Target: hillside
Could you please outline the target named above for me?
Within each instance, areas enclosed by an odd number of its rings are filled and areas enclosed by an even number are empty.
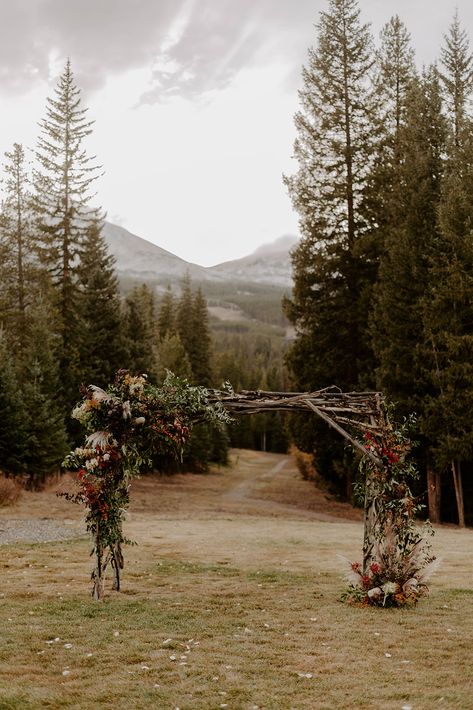
[[[260,321],[280,326],[285,324],[281,304],[282,298],[290,293],[292,282],[291,273],[290,250],[297,242],[296,237],[288,235],[278,238],[274,242],[261,246],[248,256],[209,267],[203,267],[189,262],[117,225],[105,221],[103,233],[111,254],[115,257],[117,270],[122,288],[126,293],[138,283],[146,282],[158,295],[170,286],[178,291],[180,280],[188,273],[196,287],[200,287],[208,300],[211,316],[222,321]]]
[[[297,242],[296,236],[285,235],[268,244],[262,245],[251,254],[238,260],[229,261],[207,269],[207,272],[227,279],[248,281],[253,280],[259,283],[268,283],[272,285],[281,285],[290,288],[292,284],[291,262],[289,256],[290,251]]]
[[[205,268],[186,261],[158,246],[140,237],[133,234],[124,228],[105,221],[103,233],[111,254],[116,258],[116,266],[119,276],[142,281],[159,279],[168,282],[172,282],[183,277],[188,272],[193,279],[207,279]]]
[[[268,244],[262,245],[251,254],[243,258],[226,262],[210,267],[203,267],[187,261],[117,225],[105,221],[103,233],[110,251],[114,255],[118,273],[129,278],[150,279],[174,280],[183,276],[188,272],[193,280],[217,282],[238,281],[259,283],[263,282],[290,288],[292,281],[291,276],[290,249],[297,243],[297,238],[289,235],[283,236]]]

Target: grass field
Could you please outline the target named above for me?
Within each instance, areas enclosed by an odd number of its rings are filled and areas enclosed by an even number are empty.
[[[359,513],[330,500],[309,482],[300,481],[291,459],[282,456],[242,451],[234,453],[234,467],[204,476],[178,476],[164,479],[146,478],[134,483],[133,506],[125,531],[140,544],[127,548],[122,593],[109,592],[103,605],[89,598],[89,543],[85,537],[66,542],[33,544],[24,542],[1,546],[0,709],[75,708],[242,710],[397,709],[473,708],[473,531],[446,527],[436,530],[435,551],[444,561],[432,583],[431,594],[412,610],[357,609],[338,602],[344,587],[337,554],[359,559],[362,535]],[[0,511],[0,529],[4,518],[50,517],[80,528],[80,510],[48,491],[25,495],[16,506]]]

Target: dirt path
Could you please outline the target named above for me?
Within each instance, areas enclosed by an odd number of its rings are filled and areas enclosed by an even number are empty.
[[[286,526],[290,521],[334,523],[349,523],[360,519],[359,512],[334,500],[311,482],[302,480],[291,456],[235,449],[231,455],[231,465],[203,475],[145,476],[132,483],[130,514],[125,525],[127,535],[143,544],[165,539],[173,546],[182,544],[189,554],[199,554],[200,548],[208,551],[209,545],[222,550],[226,545],[231,548],[233,539],[251,538],[257,528],[262,534],[277,537],[271,530],[283,521]],[[71,480],[66,478],[39,493],[25,492],[17,505],[0,510],[0,545],[18,541],[43,542],[84,535],[83,510],[57,496],[57,491],[71,487]]]
[[[240,502],[246,499],[252,498],[255,490],[255,484],[269,481],[279,474],[288,463],[288,457],[285,457],[269,468],[270,469],[256,477],[247,477],[241,482],[234,485],[226,492],[223,495],[226,499]]]
[[[278,460],[274,461],[273,455],[257,452],[264,468],[260,473],[245,475],[245,468],[235,470],[236,476],[228,476],[226,479],[229,485],[228,489],[222,493],[222,501],[237,503],[248,512],[259,515],[284,516],[294,516],[329,522],[342,522],[349,519],[323,512],[320,508],[325,504],[320,500],[320,490],[318,497],[310,496],[313,507],[308,509],[302,505],[302,499],[298,504],[294,504],[278,501],[271,498],[271,493],[281,488],[290,491],[297,482],[298,474],[295,470],[294,460],[288,455],[278,455]],[[340,509],[347,513],[351,513],[346,505]],[[305,482],[304,488],[308,488],[311,483]],[[330,498],[326,497],[325,506]],[[306,494],[310,492],[306,490]]]

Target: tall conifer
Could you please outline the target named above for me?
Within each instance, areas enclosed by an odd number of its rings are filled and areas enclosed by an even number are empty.
[[[196,292],[192,306],[192,311],[195,325],[194,338],[194,348],[193,357],[191,364],[194,380],[196,384],[206,387],[210,387],[213,383],[212,360],[212,341],[210,333],[209,320],[207,302],[200,287]]]
[[[423,304],[423,321],[426,341],[423,356],[433,387],[426,397],[424,416],[422,422],[423,429],[432,441],[437,468],[444,473],[452,470],[459,523],[465,525],[461,466],[473,458],[473,426],[468,413],[473,409],[473,245],[472,236],[473,212],[473,126],[464,120],[448,163],[442,189],[439,211],[439,238],[430,259],[429,280]]]
[[[188,272],[181,282],[181,294],[177,305],[176,320],[177,330],[182,344],[188,356],[192,368],[194,358],[195,346],[195,329],[196,325],[194,320],[193,307],[194,298],[192,289],[191,280]]]
[[[155,317],[155,305],[154,294],[146,284],[134,288],[126,297],[124,323],[125,330],[126,360],[125,367],[135,374],[147,373],[154,379],[156,366],[156,355],[157,333]]]
[[[26,316],[28,307],[38,296],[40,274],[35,259],[35,242],[32,223],[31,196],[29,180],[24,149],[20,144],[15,143],[12,151],[5,153],[7,161],[4,167],[6,175],[4,182],[4,201],[2,207],[2,217],[0,225],[0,242],[3,252],[0,268],[1,286],[0,308],[4,322],[8,328],[10,341],[14,342],[21,352],[25,342]]]
[[[56,87],[54,98],[47,98],[46,117],[40,122],[40,135],[37,143],[36,156],[39,166],[34,175],[35,191],[35,206],[41,259],[51,273],[55,287],[57,307],[60,319],[60,331],[61,337],[60,356],[64,396],[69,405],[75,400],[78,383],[78,316],[76,272],[82,244],[88,229],[98,218],[98,211],[90,206],[92,184],[98,177],[98,168],[84,148],[84,141],[92,131],[93,121],[88,121],[85,116],[87,109],[81,107],[80,90],[76,87],[69,59]]]
[[[370,371],[372,359],[366,325],[370,290],[376,266],[366,252],[366,237],[371,227],[365,204],[376,138],[375,111],[376,103],[370,80],[374,62],[374,50],[368,25],[361,23],[358,3],[354,0],[330,0],[327,12],[322,12],[317,27],[317,45],[309,50],[308,65],[302,69],[303,87],[300,93],[301,110],[295,117],[297,136],[294,151],[299,164],[298,173],[285,179],[293,204],[300,216],[301,241],[293,253],[294,289],[292,299],[286,302],[286,313],[296,327],[297,336],[288,358],[298,389],[311,390],[334,384],[348,390],[358,387],[362,374]],[[329,435],[324,430],[316,445],[319,468],[330,467],[334,451],[323,457],[322,452]],[[307,447],[315,443],[299,437],[300,443]]]
[[[0,413],[0,471],[7,474],[16,474],[24,472],[24,459],[27,442],[27,436],[25,422],[26,413],[22,395],[16,375],[10,349],[7,343],[4,332],[0,329]]]
[[[410,43],[410,36],[405,26],[398,16],[394,16],[383,28],[381,34],[381,46],[377,54],[376,89],[379,100],[378,123],[378,140],[375,152],[375,160],[371,180],[371,188],[369,192],[376,252],[379,260],[387,233],[396,219],[399,201],[401,198],[400,171],[403,159],[402,142],[402,132],[406,122],[408,89],[416,75],[414,60],[414,53]]]
[[[176,305],[173,293],[170,287],[168,286],[160,304],[157,323],[158,327],[158,332],[160,341],[164,340],[166,337],[174,335],[176,332]]]
[[[437,226],[437,211],[439,202],[446,136],[446,124],[443,116],[438,72],[431,67],[420,80],[414,81],[409,92],[405,127],[402,131],[402,166],[400,170],[400,188],[396,212],[386,230],[384,251],[381,260],[372,320],[373,347],[378,359],[377,386],[398,403],[400,412],[406,415],[414,411],[421,412],[427,384],[423,381],[420,355],[422,347],[422,301],[428,281],[429,257],[437,247],[439,236]]]
[[[300,94],[301,110],[295,117],[297,132],[295,155],[299,163],[298,172],[285,180],[293,203],[300,216],[302,240],[293,253],[294,291],[292,301],[287,304],[288,315],[299,331],[290,359],[297,380],[303,388],[323,387],[335,381],[343,388],[357,387],[360,368],[368,356],[366,344],[363,334],[366,313],[360,311],[360,297],[365,267],[357,255],[360,238],[368,228],[363,209],[363,194],[367,187],[374,138],[372,125],[374,105],[369,82],[369,76],[374,63],[372,42],[368,27],[360,23],[360,12],[356,0],[330,0],[328,12],[322,12],[318,26],[317,47],[309,49],[309,63],[303,70],[303,88]]]
[[[78,311],[80,327],[79,352],[79,373],[81,381],[86,384],[92,383],[104,387],[113,380],[115,373],[124,366],[125,356],[125,345],[119,293],[114,257],[109,254],[107,245],[101,233],[101,222],[94,222],[88,227],[80,252],[80,262],[77,269],[78,283]]]
[[[26,444],[22,462],[32,487],[40,485],[48,474],[59,470],[61,462],[69,446],[66,430],[63,405],[60,395],[60,378],[58,362],[56,357],[57,345],[57,337],[50,331],[51,315],[51,308],[47,301],[41,299],[29,308],[27,319],[25,351],[19,368],[21,380],[22,397],[25,409],[24,426],[26,433]]]
[[[444,38],[444,45],[441,52],[441,61],[443,68],[441,76],[445,91],[447,108],[452,121],[452,131],[455,144],[459,146],[460,136],[469,112],[469,106],[473,88],[473,56],[469,48],[469,42],[467,34],[461,27],[457,9],[448,33]]]

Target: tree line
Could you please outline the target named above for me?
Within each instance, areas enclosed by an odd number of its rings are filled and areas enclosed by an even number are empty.
[[[69,414],[79,395],[79,386],[92,383],[105,388],[122,367],[136,373],[146,372],[154,383],[163,382],[167,368],[203,386],[212,385],[211,342],[206,301],[200,290],[194,291],[188,278],[183,281],[178,299],[169,291],[163,295],[158,312],[154,294],[145,284],[134,287],[124,298],[120,292],[114,264],[102,234],[104,216],[101,209],[92,206],[94,181],[101,175],[101,168],[85,149],[85,140],[92,130],[68,61],[47,107],[33,155],[33,168],[23,145],[17,144],[5,154],[2,209],[0,215],[0,470],[6,474],[25,474],[32,486],[40,484],[48,474],[57,470],[64,455],[79,435]],[[228,438],[200,427],[186,451],[188,465],[203,467],[210,460],[226,461]]]
[[[284,179],[294,206],[300,215],[301,243],[293,250],[294,292],[285,303],[285,311],[298,332],[287,359],[299,390],[315,390],[335,383],[344,390],[380,389],[395,403],[398,418],[417,412],[419,444],[415,451],[424,474],[423,487],[428,490],[429,518],[437,523],[443,515],[451,516],[454,500],[458,522],[465,525],[465,506],[472,517],[473,425],[470,414],[473,397],[473,128],[471,106],[473,87],[473,63],[468,37],[456,12],[440,50],[439,62],[417,70],[408,30],[398,15],[388,20],[376,46],[368,24],[363,24],[357,0],[330,0],[316,27],[316,41],[303,68],[299,110],[295,117],[297,136],[294,149],[299,168]],[[333,437],[304,420],[293,425],[294,438],[303,449],[313,452],[317,470],[347,494],[351,491],[353,464],[351,453],[342,451]]]
[[[152,383],[163,383],[167,369],[197,385],[219,387],[229,379],[235,388],[282,388],[287,376],[283,362],[282,334],[275,336],[270,326],[232,325],[212,328],[202,288],[195,288],[188,275],[173,289],[140,284],[124,287],[118,283],[114,262],[102,234],[103,210],[92,206],[94,183],[103,170],[85,150],[85,142],[94,124],[87,120],[69,60],[46,107],[31,165],[28,152],[19,143],[5,153],[2,208],[0,214],[0,468],[7,475],[25,475],[31,486],[40,485],[48,474],[57,471],[66,451],[81,437],[75,421],[69,415],[80,394],[80,387],[91,383],[105,388],[123,367],[136,374],[147,373]],[[184,453],[183,466],[203,469],[210,462],[226,463],[229,444],[272,450],[286,450],[287,438],[284,421],[279,417],[266,418],[259,416],[236,423],[228,432],[217,431],[208,425],[197,426]],[[161,470],[177,464],[162,460],[154,462]]]

